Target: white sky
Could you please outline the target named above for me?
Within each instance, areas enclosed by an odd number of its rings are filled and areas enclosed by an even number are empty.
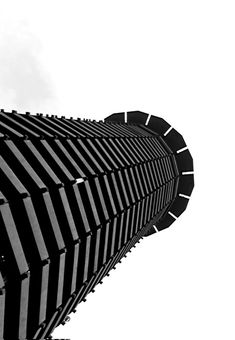
[[[9,1],[1,5],[0,23],[1,31],[1,72],[4,68],[4,75],[1,79],[1,106],[23,110],[42,111],[46,112],[55,111],[63,113],[80,111],[84,115],[87,111],[91,113],[99,110],[122,110],[127,108],[132,109],[128,104],[132,101],[131,97],[136,95],[136,85],[138,84],[140,72],[143,74],[144,70],[140,70],[140,64],[147,52],[149,62],[155,58],[154,48],[154,40],[148,53],[145,45],[151,41],[152,36],[146,36],[141,25],[141,18],[142,12],[138,13],[130,26],[130,19],[135,13],[138,2],[133,1],[131,7],[126,7],[125,1],[120,1],[116,4],[111,1],[88,1],[84,2],[72,1]],[[132,94],[132,82],[135,89]],[[151,31],[151,20],[148,22]],[[153,14],[151,19],[156,20]]]
[[[0,89],[1,107],[26,111],[86,115],[92,117],[96,114],[104,114],[121,110],[142,109],[150,111],[156,107],[159,112],[171,114],[188,110],[189,103],[193,103],[192,108],[196,112],[202,109],[206,111],[213,106],[213,98],[219,94],[222,102],[216,103],[216,107],[226,105],[222,99],[223,94],[227,99],[234,92],[231,87],[225,89],[222,85],[234,74],[234,51],[230,33],[234,31],[234,15],[232,9],[233,1],[198,1],[194,3],[187,1],[141,1],[135,0],[101,1],[16,1],[1,1],[0,8]],[[201,107],[195,96],[207,102]],[[226,64],[218,69],[218,63],[226,60]],[[229,65],[230,75],[226,73],[225,65]]]

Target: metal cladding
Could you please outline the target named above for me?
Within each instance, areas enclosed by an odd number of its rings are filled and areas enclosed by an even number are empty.
[[[194,186],[193,177],[193,161],[182,136],[162,119],[139,111],[114,114],[99,122],[38,114],[20,114],[15,111],[8,113],[1,109],[0,118],[0,339],[41,339],[49,337],[55,328],[66,321],[67,317],[86,296],[108,273],[142,237],[169,227],[185,209]]]

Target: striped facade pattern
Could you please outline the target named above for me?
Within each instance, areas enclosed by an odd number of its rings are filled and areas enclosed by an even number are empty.
[[[181,135],[162,119],[139,111],[113,114],[102,121],[95,121],[28,113],[22,114],[13,111],[9,113],[1,109],[0,118],[0,339],[47,339],[57,326],[64,323],[67,317],[76,307],[129,251],[137,243],[145,236],[169,227],[185,209],[193,188],[193,165],[191,156]]]

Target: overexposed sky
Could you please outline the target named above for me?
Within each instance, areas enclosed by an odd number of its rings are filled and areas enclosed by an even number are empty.
[[[70,1],[24,1],[11,0],[0,4],[0,89],[1,107],[36,112],[88,115],[93,118],[95,113],[102,114],[123,110],[139,109],[151,111],[155,104],[158,111],[174,116],[173,112],[187,111],[190,102],[194,111],[212,109],[215,95],[221,108],[226,104],[222,98],[231,96],[234,90],[230,87],[225,90],[223,83],[227,83],[234,73],[234,51],[230,33],[234,27],[234,16],[231,8],[233,1],[198,1],[194,3],[187,1],[123,1]],[[199,97],[206,102],[201,109]],[[227,61],[220,68],[219,62]],[[225,66],[230,64],[228,74]]]
[[[135,13],[135,7],[139,4],[133,1],[133,8],[127,8],[124,0],[117,3],[106,1],[97,2],[93,1],[82,2],[72,1],[24,1],[20,3],[16,1],[10,1],[1,6],[1,36],[0,41],[1,61],[1,70],[3,74],[0,85],[2,106],[22,110],[26,110],[50,112],[54,110],[60,113],[83,111],[82,113],[97,111],[107,108],[107,112],[126,109],[133,92],[132,82],[139,87],[146,85],[138,84],[140,72],[140,64],[146,52],[145,44],[151,37],[146,36],[140,24],[141,19],[138,13],[130,28],[129,20]],[[148,60],[153,59],[153,53],[149,53]],[[120,108],[120,98],[123,103]]]

